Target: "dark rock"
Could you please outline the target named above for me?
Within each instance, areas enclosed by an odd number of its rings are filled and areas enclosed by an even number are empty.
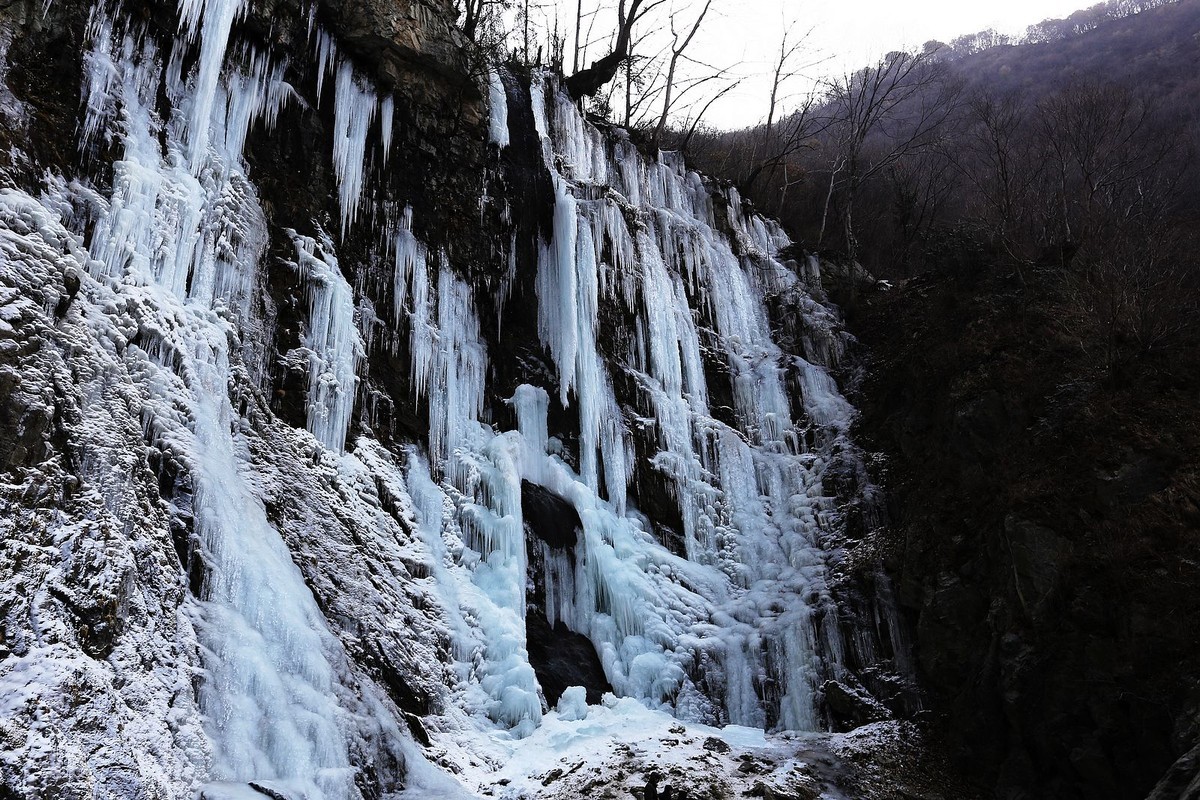
[[[64,276],[64,285],[66,292],[59,299],[55,308],[55,315],[58,319],[64,317],[72,302],[80,289],[80,275],[73,269],[68,269]]]
[[[1146,800],[1200,800],[1200,743],[1178,759],[1156,785]]]
[[[866,724],[890,718],[888,710],[860,686],[851,686],[841,682],[830,680],[821,685],[825,705],[833,717],[837,729],[846,730]]]
[[[730,746],[724,741],[715,737],[706,737],[703,743],[704,750],[720,753],[726,753],[730,751]]]
[[[588,704],[599,704],[604,693],[612,691],[592,643],[587,637],[569,630],[560,620],[551,628],[543,611],[538,608],[527,609],[526,618],[527,644],[530,661],[549,705],[554,706],[569,686],[585,687]]]
[[[324,0],[321,5],[325,22],[337,36],[342,46],[370,65],[371,71],[385,86],[405,82],[411,84],[414,68],[435,73],[436,79],[469,86],[470,66],[465,58],[465,41],[452,23],[457,14],[450,0]]]
[[[249,787],[257,792],[275,800],[295,800],[282,792],[259,782],[252,781],[248,783]]]
[[[1026,613],[1036,617],[1044,612],[1073,554],[1073,544],[1049,529],[1010,514],[1004,521],[1004,531],[1012,558],[1015,586],[1020,603]]]
[[[891,523],[883,538],[884,565],[904,609],[916,619],[915,655],[937,726],[963,770],[1006,797],[1141,798],[1195,742],[1180,736],[1200,645],[1185,621],[1200,613],[1192,587],[1200,578],[1191,511],[1196,471],[1196,409],[1173,386],[1197,384],[1194,360],[1172,366],[1177,377],[1165,382],[1146,370],[1139,383],[1117,388],[1097,380],[1078,343],[1062,333],[1063,298],[1054,276],[1039,273],[1019,292],[1008,278],[1011,268],[976,265],[972,282],[930,276],[873,296],[859,308],[853,331],[870,351],[870,372],[860,388],[858,439],[887,453]],[[1174,785],[1188,786],[1184,761]]]
[[[521,480],[521,500],[524,523],[528,531],[539,540],[556,549],[565,549],[573,552],[578,536],[583,531],[583,524],[575,508],[566,500],[541,486],[526,480]]]
[[[408,712],[402,712],[406,723],[409,730],[415,740],[424,747],[430,747],[432,742],[424,725],[420,717],[415,714]]]

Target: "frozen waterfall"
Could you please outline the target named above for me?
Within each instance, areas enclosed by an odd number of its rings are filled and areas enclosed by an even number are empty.
[[[95,221],[89,245],[93,275],[111,282],[118,298],[157,309],[163,326],[142,331],[136,349],[145,353],[143,416],[150,440],[188,465],[192,490],[190,509],[206,570],[202,595],[191,611],[204,650],[199,699],[214,749],[207,797],[222,797],[222,786],[253,782],[301,797],[357,798],[336,685],[346,659],[257,493],[229,394],[243,363],[241,338],[254,329],[252,298],[267,237],[265,218],[241,164],[241,147],[252,124],[270,122],[291,91],[281,79],[282,66],[259,54],[246,51],[232,61],[241,63],[219,81],[234,4],[212,3],[185,9],[186,37],[202,37],[202,59],[191,77],[180,74],[174,61],[166,65],[149,40],[117,31],[128,22],[93,12],[87,131],[114,136],[123,144],[109,197],[88,195]],[[311,429],[324,444],[340,452],[353,402],[355,358],[361,347],[352,323],[351,293],[334,260],[321,260],[312,239],[296,239],[313,286],[309,311],[314,323],[307,343],[314,353]],[[155,100],[163,90],[179,112],[163,119]],[[246,354],[269,343],[244,342]]]
[[[399,776],[427,717],[437,757],[452,764],[458,736],[513,742],[546,730],[553,702],[529,635],[536,622],[594,649],[603,678],[624,703],[686,722],[786,730],[819,729],[823,681],[844,677],[847,661],[829,580],[841,523],[826,472],[845,448],[853,413],[830,373],[843,348],[834,314],[808,292],[818,268],[784,263],[787,237],[776,224],[747,211],[736,191],[713,186],[671,152],[648,158],[624,134],[591,125],[548,73],[534,73],[530,87],[498,68],[479,78],[487,112],[466,125],[480,154],[477,225],[502,229],[480,248],[439,237],[429,198],[395,177],[431,156],[408,152],[424,109],[406,107],[403,88],[371,71],[309,12],[306,38],[248,44],[238,25],[248,7],[240,0],[184,0],[167,34],[100,2],[89,19],[80,143],[84,163],[112,156],[93,179],[53,180],[41,207],[79,238],[78,270],[87,279],[77,311],[129,373],[148,452],[172,466],[151,493],[177,527],[164,534],[180,559],[179,609],[199,638],[195,688],[207,741],[188,753],[198,775],[189,791],[209,800],[240,796],[251,783],[290,798],[351,800],[370,793],[364,773],[386,759]],[[304,219],[256,178],[245,150],[290,113],[307,114],[323,140],[323,190]],[[354,564],[374,547],[357,585],[346,587],[306,546],[325,528],[295,524],[304,514],[332,516],[349,534],[334,556]],[[769,302],[786,293],[801,297],[806,323],[802,346],[788,353],[774,339]],[[518,161],[544,184],[544,209],[510,205],[505,169]],[[537,538],[530,496],[549,499],[567,520],[560,542]],[[417,619],[430,640],[384,653],[371,630],[410,633]],[[338,593],[389,601],[367,627]],[[388,668],[429,654],[418,693]],[[577,721],[588,713],[578,688],[561,705]]]
[[[821,486],[827,451],[844,433],[853,414],[821,365],[781,351],[772,338],[764,298],[801,280],[776,259],[787,239],[775,224],[743,215],[737,193],[717,196],[672,153],[649,162],[627,141],[609,139],[587,123],[551,80],[538,79],[530,92],[534,122],[555,191],[551,233],[540,242],[535,269],[539,334],[557,372],[556,400],[579,417],[579,461],[571,463],[547,433],[548,387],[522,385],[511,399],[519,430],[500,433],[481,423],[486,358],[470,293],[447,274],[442,255],[435,282],[426,248],[412,238],[411,210],[406,211],[394,244],[397,309],[410,334],[414,385],[431,406],[430,462],[414,459],[409,474],[429,497],[422,520],[431,547],[452,543],[439,579],[461,614],[456,633],[466,682],[481,694],[475,706],[520,735],[539,718],[536,681],[524,660],[525,542],[521,533],[521,481],[539,484],[574,505],[584,527],[572,556],[546,550],[540,584],[545,586],[547,616],[590,638],[614,689],[692,720],[815,730],[820,680],[841,670],[842,646],[826,577],[825,541],[835,526],[833,503]],[[673,553],[655,539],[645,517],[628,504],[635,436],[652,430],[652,466],[668,483],[684,524],[684,553]],[[627,353],[605,352],[599,314],[606,304],[632,319]],[[720,421],[710,410],[708,377],[714,358],[729,375],[733,420]],[[502,82],[492,74],[490,139],[505,145],[509,115]],[[632,419],[615,398],[614,370],[634,383],[647,416]],[[795,420],[789,396],[802,396],[804,419]],[[841,344],[829,337],[821,353],[836,353]],[[735,241],[720,233],[722,212]]]

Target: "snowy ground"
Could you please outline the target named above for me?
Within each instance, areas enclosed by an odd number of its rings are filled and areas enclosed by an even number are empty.
[[[605,695],[603,705],[587,706],[566,700],[546,715],[534,735],[517,741],[504,733],[483,733],[474,742],[456,737],[435,737],[433,752],[441,751],[440,765],[458,776],[464,797],[516,800],[587,798],[668,798],[694,800],[752,797],[786,800],[915,798],[972,797],[970,791],[950,783],[940,765],[931,764],[920,735],[912,725],[895,722],[875,723],[844,734],[768,734],[759,729],[731,725],[718,728],[681,721],[664,712],[649,709],[636,700]],[[443,785],[441,792],[409,791],[404,797],[450,797]],[[467,763],[454,762],[466,755]]]

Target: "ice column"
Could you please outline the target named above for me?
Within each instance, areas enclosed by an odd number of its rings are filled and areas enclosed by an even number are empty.
[[[509,140],[507,98],[502,78],[498,71],[493,69],[488,71],[490,117],[489,126],[489,137],[491,142],[502,148],[508,146]]]

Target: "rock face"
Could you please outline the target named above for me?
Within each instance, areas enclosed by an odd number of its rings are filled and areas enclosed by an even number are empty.
[[[903,710],[908,682],[903,631],[868,539],[879,501],[848,431],[854,412],[831,377],[847,338],[819,289],[816,265],[787,260],[784,232],[667,153],[647,158],[623,135],[591,126],[549,75],[481,72],[452,28],[450,2],[322,3],[87,4],[69,1],[0,9],[0,455],[4,561],[0,568],[0,795],[22,797],[387,797],[410,785],[447,798],[464,791],[449,775],[499,764],[502,744],[530,736],[559,700],[576,722],[609,691],[662,722],[803,730],[850,726]]]
[[[1060,273],[1037,273],[1024,289],[980,266],[978,276],[938,275],[865,297],[856,327],[873,358],[862,394],[861,436],[888,454],[885,467],[897,523],[882,547],[900,601],[916,619],[915,656],[946,736],[958,744],[959,760],[1006,797],[1145,797],[1161,778],[1155,797],[1186,797],[1195,774],[1196,667],[1200,650],[1194,627],[1182,621],[1195,618],[1197,569],[1196,414],[1186,387],[1197,385],[1195,359],[1181,356],[1164,365],[1144,361],[1128,379],[1096,373],[1062,323],[1067,307]]]
[[[477,83],[472,80],[465,42],[453,24],[456,14],[452,0],[405,0],[385,2],[378,0],[330,0],[320,5],[320,11],[328,17],[323,20],[341,44],[371,67],[371,71],[382,85],[427,88],[435,95],[444,94],[446,85],[457,85],[467,92],[477,92]]]

